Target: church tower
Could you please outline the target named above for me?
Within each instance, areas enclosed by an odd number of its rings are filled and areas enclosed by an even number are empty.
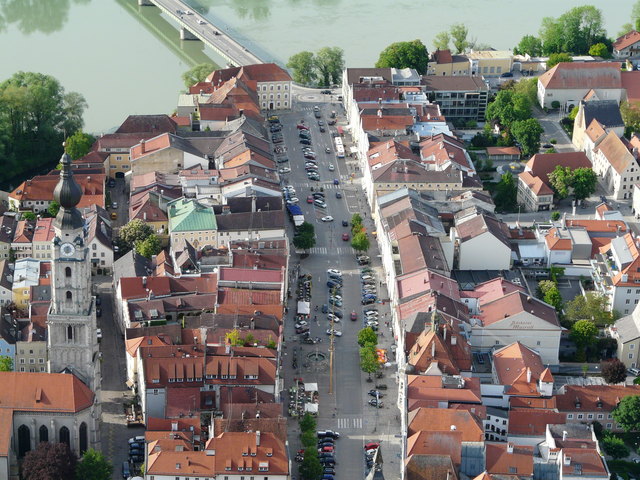
[[[95,300],[92,294],[90,256],[84,218],[76,207],[82,196],[82,190],[73,178],[70,158],[65,151],[61,160],[62,168],[59,181],[54,191],[54,199],[61,206],[53,223],[55,234],[53,241],[52,282],[52,300],[47,320],[48,326],[48,369],[50,373],[70,372],[74,374],[87,385],[98,396],[100,377],[100,366],[95,305]]]

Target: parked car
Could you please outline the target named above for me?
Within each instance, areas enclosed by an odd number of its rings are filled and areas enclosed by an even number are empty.
[[[314,205],[321,208],[326,208],[327,206],[327,205],[324,201],[317,199],[314,201]]]
[[[306,200],[308,204],[312,204],[314,201],[314,197],[310,195],[309,195]]]
[[[326,217],[322,217],[321,220],[323,222],[332,222],[334,220],[332,216],[324,216]]]
[[[376,384],[376,389],[381,390],[386,390],[388,388],[386,384]]]
[[[342,284],[336,281],[328,281],[326,285],[327,285],[327,287],[331,289],[336,288],[341,288],[342,286]]]
[[[297,129],[302,130],[308,130],[309,128],[309,127],[301,123],[297,124]]]
[[[328,311],[328,306],[327,304],[323,304],[322,307],[322,313],[325,313],[325,315]]]
[[[379,448],[380,445],[381,444],[372,442],[373,443],[368,443],[364,445],[364,450],[368,450],[375,449]]]
[[[122,475],[123,479],[127,479],[130,478],[131,474],[131,472],[129,462],[125,461],[122,464]]]
[[[340,437],[340,433],[335,431],[329,430],[320,430],[322,431],[317,431],[317,437],[319,438],[326,437],[330,437],[334,439],[339,439]]]
[[[300,138],[300,143],[304,145],[310,145],[312,144],[310,140],[305,138],[301,139]]]
[[[327,335],[332,335],[332,334],[337,337],[341,337],[342,336],[342,332],[334,329],[327,329],[326,331]]]
[[[375,399],[370,399],[368,402],[369,405],[379,408],[382,408],[384,405],[382,401],[379,401]]]
[[[342,276],[342,272],[340,270],[334,269],[328,269],[327,272],[328,274],[339,275],[337,276]]]
[[[342,301],[333,297],[329,299],[329,303],[333,305],[338,307],[342,307],[343,305]]]
[[[373,389],[369,391],[368,394],[373,397],[377,397],[376,396],[380,398],[383,397],[383,394],[377,390]],[[367,448],[365,447],[365,449],[369,449]],[[376,447],[377,449],[377,446]]]
[[[327,319],[330,321],[336,322],[340,322],[340,318],[335,315],[336,314],[328,313],[327,315]]]

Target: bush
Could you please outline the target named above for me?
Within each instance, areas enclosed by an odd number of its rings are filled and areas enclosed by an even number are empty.
[[[556,109],[560,108],[560,102],[556,100],[555,100],[551,103],[551,107],[554,109]]]
[[[609,455],[615,459],[623,458],[628,456],[630,452],[629,448],[625,444],[623,440],[615,436],[611,435],[607,435],[602,441],[602,446],[606,454]]]
[[[554,211],[551,213],[551,217],[550,217],[552,221],[557,221],[560,219],[561,215],[559,211]]]
[[[557,145],[557,139],[553,138],[551,140],[550,138],[550,143],[555,145],[556,143]]]

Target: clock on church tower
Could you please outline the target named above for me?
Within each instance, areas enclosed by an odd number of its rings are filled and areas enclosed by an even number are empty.
[[[53,241],[52,282],[52,299],[47,321],[48,325],[48,343],[49,371],[53,373],[67,371],[75,374],[95,392],[98,388],[99,374],[99,361],[94,300],[91,289],[91,269],[85,222],[81,212],[76,208],[82,197],[82,190],[73,177],[70,157],[65,153],[61,158],[62,168],[59,181],[54,191],[54,199],[61,207],[53,223],[55,234]]]

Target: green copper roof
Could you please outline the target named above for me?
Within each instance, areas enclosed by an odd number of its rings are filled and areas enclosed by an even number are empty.
[[[170,233],[177,232],[206,231],[204,230],[217,230],[217,225],[215,215],[212,208],[199,204],[195,199],[190,199],[180,198],[170,203],[168,208],[169,226]]]

